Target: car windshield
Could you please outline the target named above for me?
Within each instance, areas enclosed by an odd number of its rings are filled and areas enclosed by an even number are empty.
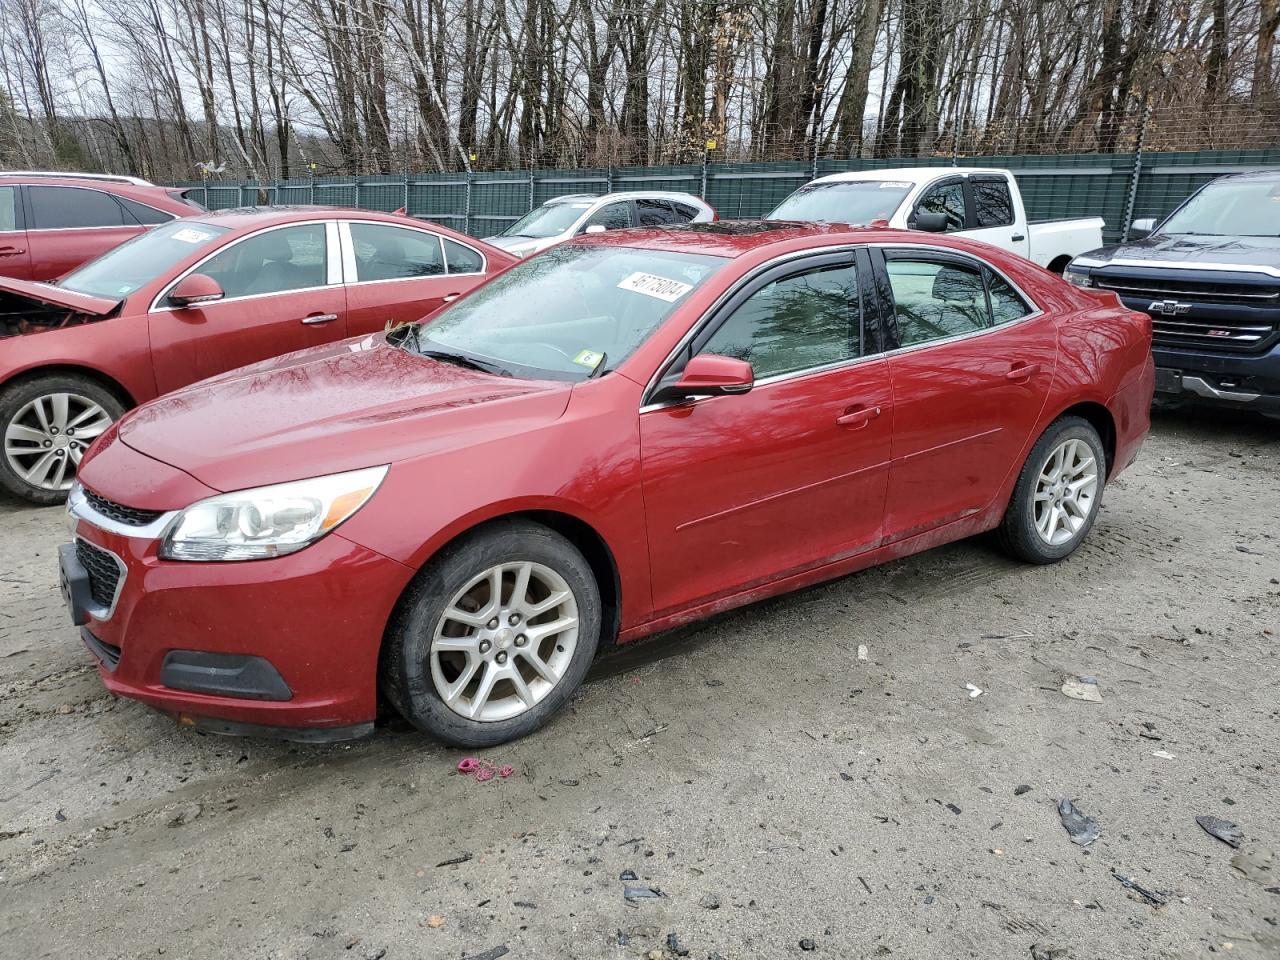
[[[542,239],[558,236],[570,228],[595,201],[550,203],[535,209],[500,234],[500,236]]]
[[[507,270],[421,325],[412,325],[392,337],[390,342],[439,360],[513,376],[577,381],[608,372],[628,357],[702,283],[726,262],[725,258],[619,246],[569,245],[554,247]]]
[[[765,219],[845,223],[863,225],[879,220],[889,220],[912,187],[908,181],[870,180],[866,181],[839,181],[810,184],[797,190],[770,213]]]
[[[114,248],[100,257],[81,266],[60,281],[57,285],[70,291],[116,300],[128,295],[155,279],[192,254],[227,232],[228,228],[187,220],[177,220],[156,227]]]
[[[1280,180],[1245,181],[1228,180],[1210,184],[1191,198],[1158,229],[1159,234],[1280,237]]]

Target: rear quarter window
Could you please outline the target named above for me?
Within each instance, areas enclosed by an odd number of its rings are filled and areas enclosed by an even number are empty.
[[[28,198],[33,214],[33,229],[58,229],[121,226],[126,224],[124,210],[112,195],[94,189],[47,186],[27,186]]]

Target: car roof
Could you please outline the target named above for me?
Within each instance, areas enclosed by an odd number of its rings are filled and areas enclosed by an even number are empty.
[[[440,226],[433,223],[425,223],[403,215],[331,205],[276,205],[272,206],[249,206],[212,210],[196,214],[192,218],[208,223],[235,229],[243,227],[258,227],[316,219],[343,218],[376,220],[402,224],[414,223],[435,228]]]
[[[1269,181],[1276,181],[1280,182],[1280,170],[1255,170],[1229,174],[1217,179],[1222,180]]]
[[[706,206],[706,201],[692,194],[676,191],[654,190],[643,190],[641,191],[616,191],[601,195],[589,194],[571,194],[551,198],[544,202],[543,207],[568,203],[598,202],[645,198],[653,198],[689,201]]]
[[[567,242],[580,245],[625,246],[735,258],[764,248],[791,245],[800,247],[890,241],[906,238],[919,244],[922,235],[918,232],[799,221],[722,220],[710,223],[696,223],[618,230],[580,236]],[[793,243],[810,239],[813,244]]]
[[[0,179],[30,180],[39,183],[50,181],[86,181],[101,185],[106,184],[126,185],[141,187],[155,187],[156,185],[146,180],[130,176],[66,171],[1,170]]]
[[[941,176],[976,174],[1005,176],[1009,171],[998,168],[966,167],[952,166],[929,166],[923,167],[868,169],[830,174],[813,180],[809,184],[852,181],[903,180],[917,181],[931,180]]]

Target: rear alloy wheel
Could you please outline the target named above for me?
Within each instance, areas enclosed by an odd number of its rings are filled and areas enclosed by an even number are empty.
[[[1024,465],[999,531],[1000,543],[1013,555],[1028,562],[1045,565],[1063,559],[1078,547],[1095,521],[1100,504],[1106,473],[1106,460],[1100,437],[1093,426],[1081,418],[1067,417],[1053,423],[1034,446]]]
[[[118,399],[97,384],[76,377],[50,376],[18,383],[0,392],[0,432],[3,436],[3,456],[0,460],[0,486],[20,497],[39,504],[52,504],[63,501],[75,478],[78,466],[89,445],[123,414],[123,406]]]
[[[404,596],[384,642],[381,670],[382,689],[399,711],[416,726],[457,747],[485,747],[521,737],[540,727],[574,692],[587,672],[598,645],[601,613],[599,590],[588,562],[570,541],[544,526],[523,521],[504,521],[490,525],[449,548],[423,570]]]

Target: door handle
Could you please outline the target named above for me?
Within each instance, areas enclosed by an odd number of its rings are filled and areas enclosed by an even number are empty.
[[[444,303],[449,303],[457,299],[461,294],[460,292],[456,292],[445,295],[442,299]]]
[[[1012,369],[1005,374],[1006,379],[1013,382],[1024,382],[1028,380],[1040,370],[1040,363],[1020,363],[1014,365]]]
[[[873,407],[861,407],[854,409],[852,408],[835,420],[838,425],[855,429],[860,429],[866,426],[882,412],[879,406]]]
[[[26,252],[24,248],[18,248],[10,246],[6,246],[4,247],[0,247],[0,257],[5,257],[19,255]]]
[[[1025,235],[1019,234],[1011,236],[1011,240],[1014,242],[1020,242],[1026,239]]]
[[[301,323],[308,325],[313,325],[326,323],[334,321],[338,319],[338,315],[334,313],[328,314],[313,314],[302,318]]]

